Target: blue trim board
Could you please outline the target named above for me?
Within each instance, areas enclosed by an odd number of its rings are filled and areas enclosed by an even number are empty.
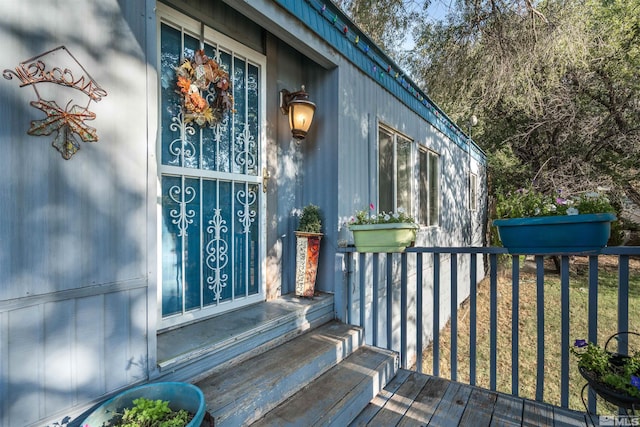
[[[392,60],[343,13],[331,1],[311,0],[273,0],[298,19],[330,45],[338,51],[362,71],[463,149],[471,153],[471,157],[486,165],[486,153],[428,97]]]

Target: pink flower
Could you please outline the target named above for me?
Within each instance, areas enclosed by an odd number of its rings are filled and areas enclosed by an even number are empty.
[[[369,206],[371,210],[374,210],[375,208],[373,203],[369,203],[371,204]]]

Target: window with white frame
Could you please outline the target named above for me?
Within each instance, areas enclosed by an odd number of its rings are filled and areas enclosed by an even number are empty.
[[[469,192],[469,208],[472,212],[473,211],[477,210],[477,175],[473,173],[470,174],[470,178],[469,185],[470,183]]]
[[[409,214],[413,214],[412,199],[412,141],[406,137],[385,126],[380,126],[378,132],[379,155],[378,160],[378,212],[394,212],[401,208]]]
[[[439,225],[439,155],[421,146],[419,152],[419,213],[418,220],[420,224],[431,226]]]

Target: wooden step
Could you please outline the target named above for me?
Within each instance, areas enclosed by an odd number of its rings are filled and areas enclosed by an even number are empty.
[[[351,355],[260,419],[252,425],[256,427],[265,426],[332,426],[341,427],[349,425],[367,406],[396,374],[398,363],[397,353],[369,346],[363,346]]]
[[[362,343],[362,332],[359,328],[332,321],[296,338],[249,359],[240,364],[230,366],[196,383],[204,393],[208,412],[214,417],[216,427],[246,425],[260,418],[283,401],[351,355]]]
[[[286,295],[276,300],[256,304],[183,327],[163,332],[158,335],[158,374],[153,380],[194,382],[218,370],[225,369],[227,365],[238,364],[249,358],[292,339],[313,328],[328,322],[334,318],[333,294],[321,294],[311,299],[298,298],[292,295]]]

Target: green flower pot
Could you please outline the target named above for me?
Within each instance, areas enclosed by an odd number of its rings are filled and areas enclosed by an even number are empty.
[[[348,228],[353,232],[355,246],[358,252],[374,252],[385,253],[402,252],[415,241],[417,225],[410,223],[390,223],[386,224],[352,225]]]

